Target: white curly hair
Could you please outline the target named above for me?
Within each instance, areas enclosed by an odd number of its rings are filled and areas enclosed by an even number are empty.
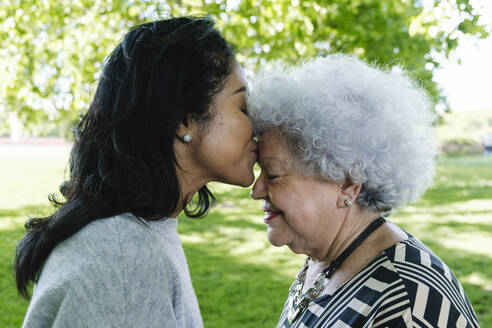
[[[267,130],[279,129],[285,137],[298,169],[302,173],[331,181],[344,183],[348,180],[356,184],[362,183],[362,188],[356,202],[375,212],[387,212],[408,202],[414,201],[421,196],[431,183],[434,175],[434,157],[436,153],[433,124],[436,118],[425,92],[405,75],[379,69],[351,56],[336,54],[306,62],[300,67],[279,67],[259,74],[253,82],[247,96],[248,108],[255,132],[259,136]]]

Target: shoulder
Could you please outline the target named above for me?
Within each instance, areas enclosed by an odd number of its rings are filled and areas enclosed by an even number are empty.
[[[124,214],[117,216],[95,220],[69,238],[62,242],[54,248],[43,267],[40,277],[40,281],[50,275],[57,279],[68,279],[87,278],[93,276],[110,278],[115,281],[121,271],[134,267],[141,268],[149,265],[154,266],[164,259],[155,235],[147,225],[136,217],[130,214]]]
[[[416,286],[424,285],[433,288],[442,290],[442,292],[449,291],[456,291],[462,296],[464,296],[464,292],[454,274],[444,262],[415,237],[411,237],[399,243],[385,252],[400,276],[406,284],[416,284]]]
[[[130,214],[125,214],[107,218],[99,219],[90,223],[75,234],[62,242],[54,248],[43,267],[42,274],[48,271],[55,269],[61,274],[68,274],[72,272],[72,269],[86,271],[94,270],[97,265],[106,266],[120,262],[126,258],[134,258],[139,256],[133,250],[149,253],[157,246],[155,242],[155,237],[145,223],[141,222],[134,216]]]
[[[107,218],[98,219],[90,223],[70,238],[66,240],[67,244],[78,243],[96,242],[99,247],[102,247],[106,244],[113,244],[122,239],[137,242],[143,242],[152,240],[154,237],[149,227],[145,221],[129,213],[123,214]]]
[[[93,322],[110,322],[130,321],[146,313],[149,317],[145,320],[150,320],[152,315],[161,317],[160,311],[171,317],[172,308],[168,300],[170,287],[170,282],[168,270],[169,260],[149,227],[132,215],[126,214],[92,222],[74,235],[61,243],[53,250],[44,265],[38,281],[34,289],[26,320],[48,323],[54,320],[85,320],[90,317]]]
[[[388,257],[406,288],[412,310],[413,320],[422,326],[446,326],[450,324],[460,327],[470,326],[478,328],[478,321],[471,305],[461,285],[454,274],[445,263],[421,242],[411,235],[407,240],[401,242],[386,251]]]

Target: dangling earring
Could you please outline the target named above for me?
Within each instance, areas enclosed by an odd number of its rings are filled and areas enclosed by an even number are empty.
[[[349,207],[352,206],[353,202],[350,198],[348,198],[344,200],[344,203],[345,207]]]
[[[192,139],[192,136],[188,133],[186,133],[182,138],[182,139],[185,143],[189,143]]]

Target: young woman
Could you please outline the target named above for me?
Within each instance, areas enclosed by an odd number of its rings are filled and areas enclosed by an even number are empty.
[[[205,215],[214,199],[205,183],[216,181],[243,186],[249,186],[254,180],[253,167],[256,160],[256,144],[252,138],[252,129],[245,107],[246,77],[228,45],[210,20],[182,17],[148,23],[133,28],[113,52],[106,63],[93,100],[87,113],[79,124],[70,158],[70,179],[64,187],[65,203],[51,199],[59,208],[49,217],[31,219],[26,223],[27,233],[18,245],[15,263],[17,286],[21,295],[29,299],[28,287],[31,282],[36,283],[23,327],[203,327],[184,254],[177,231],[177,215],[183,210],[191,218]],[[198,192],[198,204],[193,208],[185,207]]]

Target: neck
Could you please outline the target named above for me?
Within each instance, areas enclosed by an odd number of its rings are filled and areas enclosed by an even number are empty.
[[[180,192],[180,196],[178,204],[175,210],[171,215],[173,217],[177,217],[183,210],[186,205],[191,201],[193,197],[198,191],[201,188],[208,182],[206,179],[200,178],[192,174],[191,174],[190,170],[186,170],[186,168],[177,168],[176,172],[178,180]]]
[[[317,256],[311,257],[314,262],[318,262],[322,266],[327,267],[331,262],[336,260],[340,255],[376,218],[378,218],[382,213],[377,213],[361,211],[358,208],[354,207],[347,211],[347,213],[333,241],[327,251]],[[377,237],[378,231],[376,230],[373,234],[366,239],[358,248],[364,247]]]
[[[331,293],[335,291],[339,286],[353,277],[364,268],[375,258],[386,249],[407,238],[406,233],[397,226],[387,222],[387,223],[380,226],[364,239],[360,245],[354,249],[335,271],[331,275],[326,286],[325,286],[321,294]],[[311,259],[308,265],[303,292],[312,286],[317,276],[326,269],[331,261],[325,259],[319,260],[315,259]],[[334,255],[332,261],[336,259],[360,233],[341,245],[339,250],[332,251]],[[373,217],[366,226],[366,227],[374,221],[377,217]],[[365,229],[364,227],[361,232]]]
[[[192,152],[192,147],[176,138],[174,145],[175,155],[179,165],[176,169],[176,172],[179,185],[180,195],[179,201],[175,210],[171,215],[176,217],[182,212],[184,208],[192,199],[199,189],[206,185],[208,182],[212,181],[212,178],[206,175],[203,171],[200,166],[197,165],[193,159],[195,155]]]

